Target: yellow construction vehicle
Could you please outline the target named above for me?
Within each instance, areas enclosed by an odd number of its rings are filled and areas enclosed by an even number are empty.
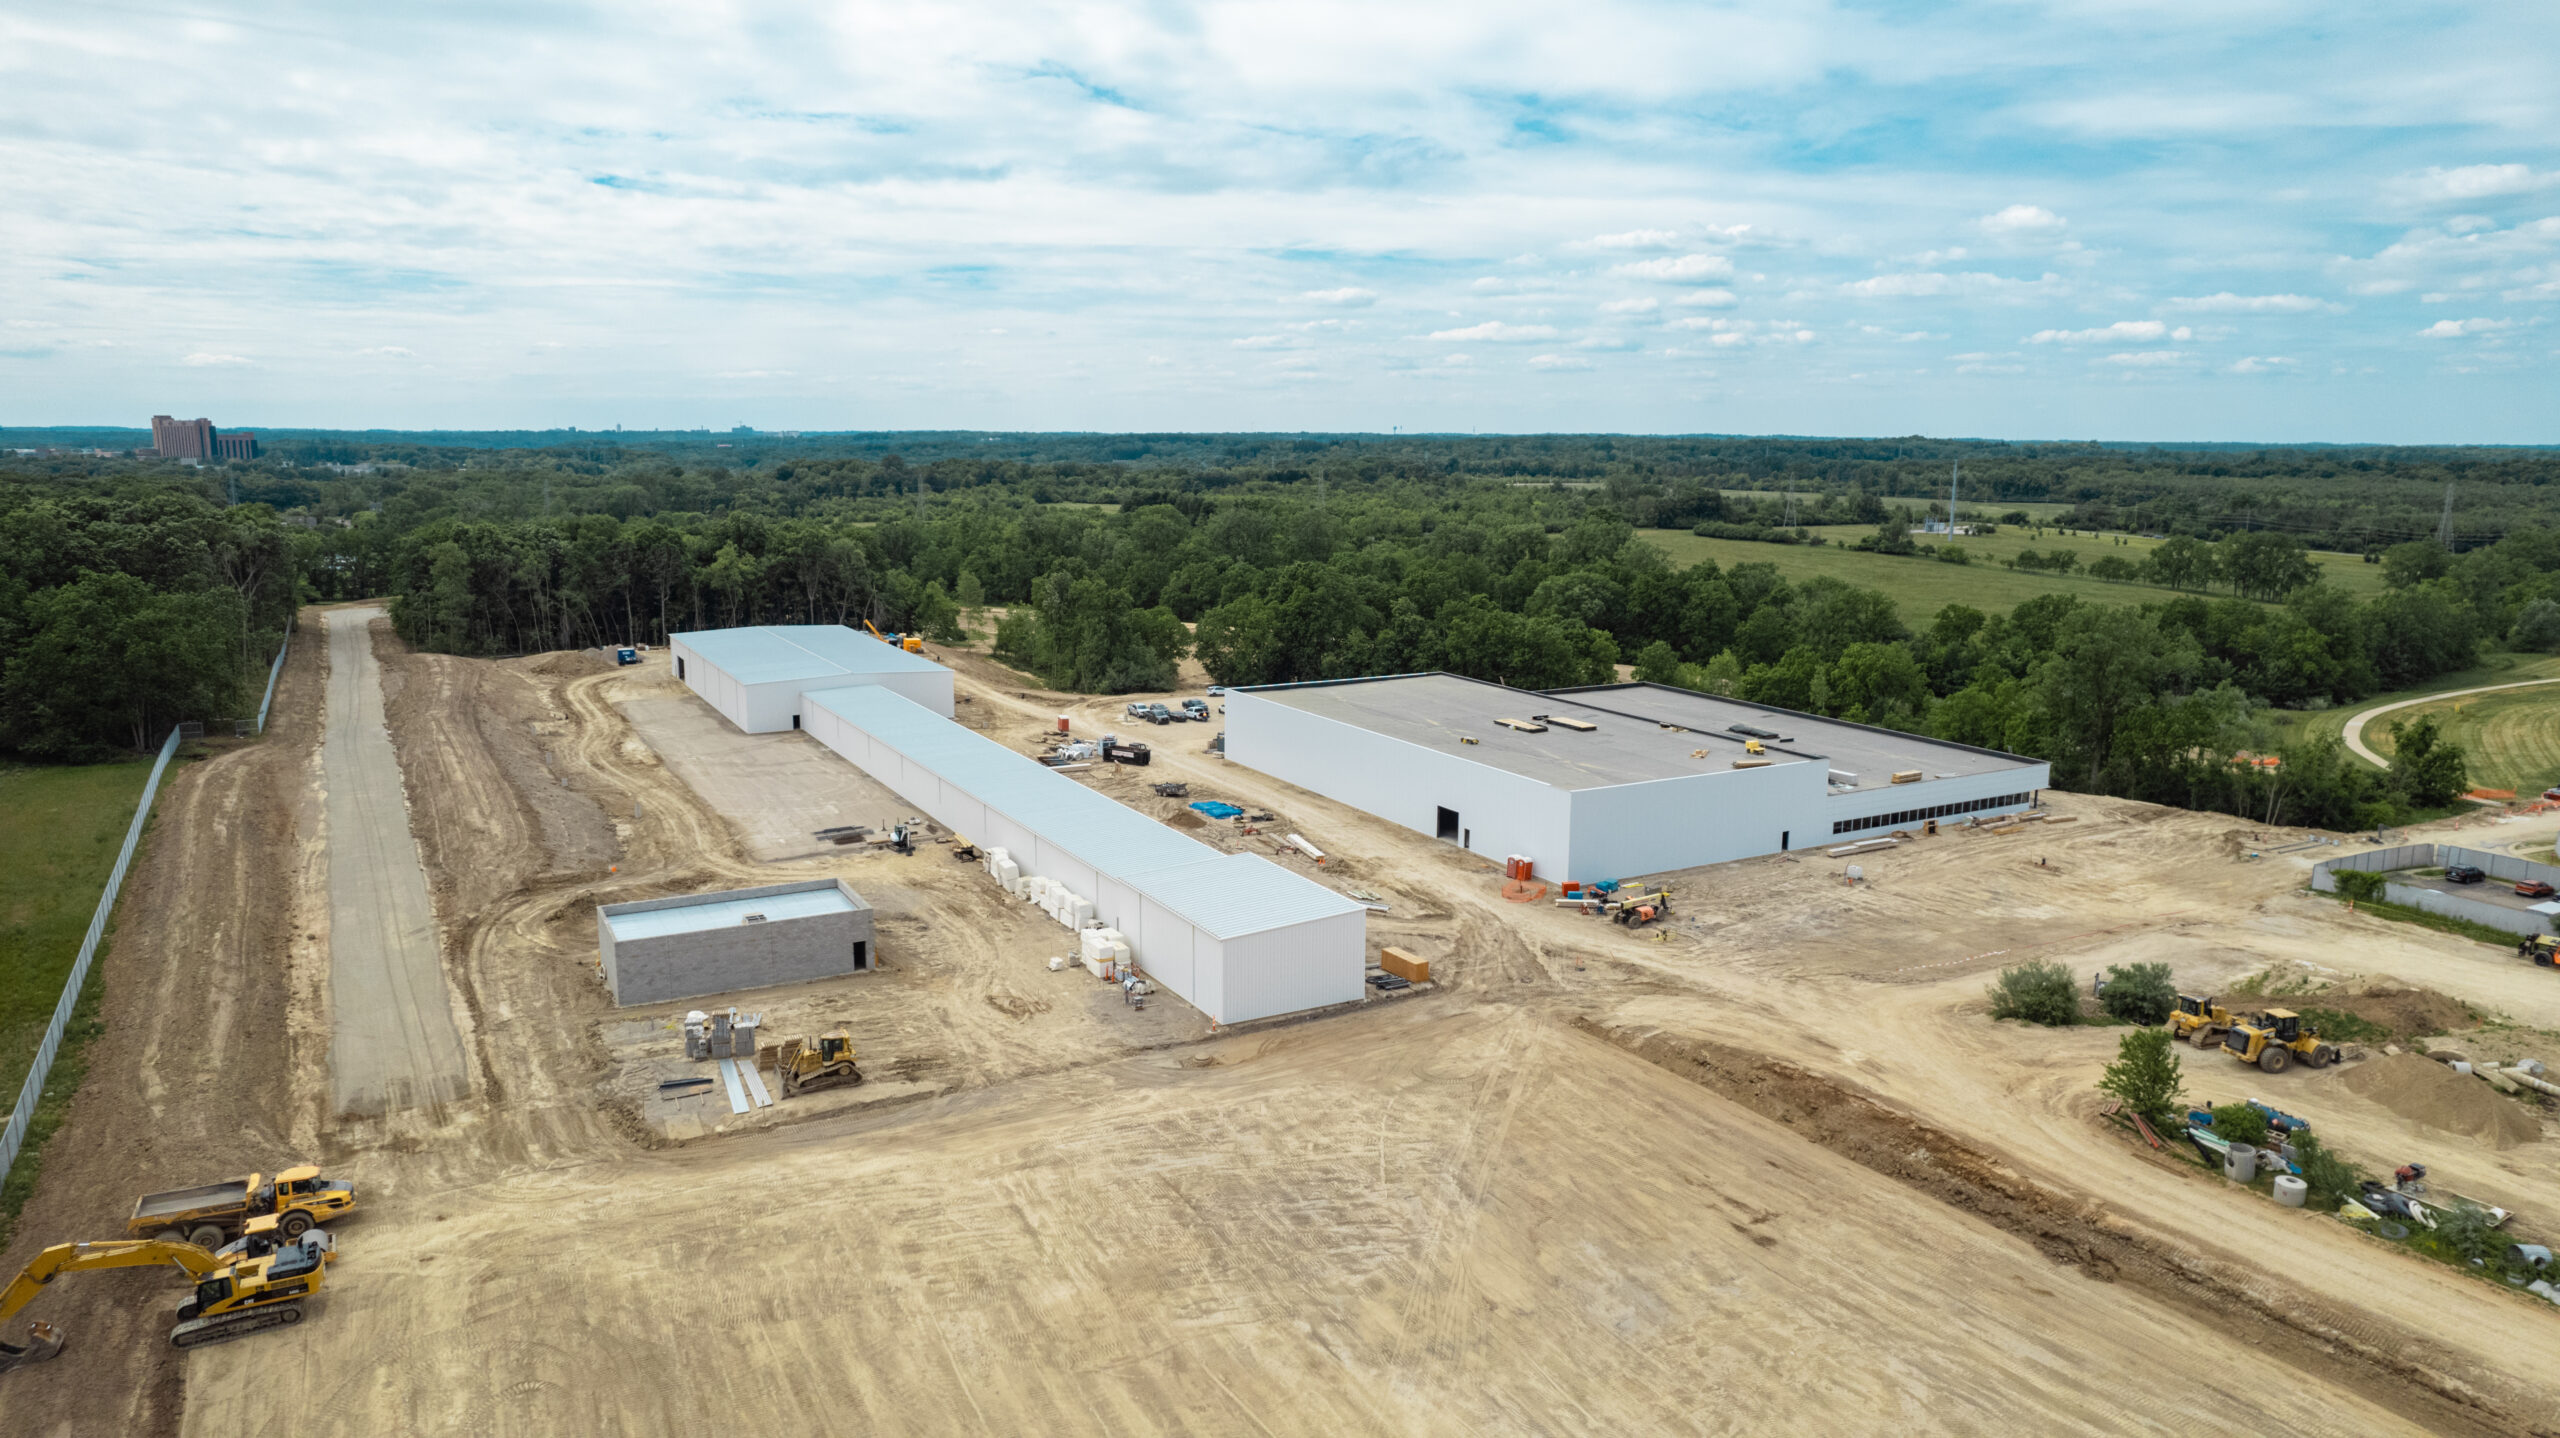
[[[2526,936],[2518,945],[2518,953],[2538,966],[2551,967],[2560,962],[2560,936],[2543,934]]]
[[[314,1230],[255,1254],[225,1257],[189,1243],[154,1240],[62,1244],[43,1251],[0,1293],[0,1326],[8,1322],[62,1273],[171,1264],[195,1284],[194,1295],[175,1311],[179,1321],[170,1333],[171,1346],[183,1349],[228,1341],[254,1332],[296,1324],[303,1318],[302,1300],[320,1290],[335,1244],[326,1231]],[[60,1353],[64,1338],[51,1324],[33,1322],[24,1346],[0,1341],[0,1372],[50,1359]]]
[[[2243,1063],[2253,1064],[2270,1074],[2282,1072],[2297,1058],[2314,1069],[2325,1067],[2339,1058],[2339,1049],[2320,1040],[2318,1029],[2305,1026],[2295,1011],[2278,1009],[2261,1012],[2253,1020],[2235,1021],[2223,1040],[2222,1048]]]
[[[2233,1022],[2232,1015],[2211,996],[2200,997],[2182,994],[2177,996],[2177,1007],[2167,1021],[2173,1039],[2191,1042],[2196,1048],[2218,1048]]]
[[[808,1090],[862,1082],[863,1077],[856,1065],[855,1049],[848,1030],[841,1028],[812,1040],[796,1038],[784,1041],[776,1051],[776,1068],[786,1098]]]

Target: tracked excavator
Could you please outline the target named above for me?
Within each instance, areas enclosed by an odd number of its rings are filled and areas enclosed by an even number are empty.
[[[297,1323],[304,1317],[303,1300],[320,1290],[334,1253],[334,1241],[326,1231],[315,1230],[273,1245],[250,1243],[239,1255],[219,1255],[193,1244],[158,1239],[64,1244],[44,1250],[0,1293],[0,1328],[62,1274],[112,1268],[172,1265],[194,1284],[194,1294],[178,1308],[170,1344],[181,1349],[203,1346]],[[52,1324],[32,1322],[24,1345],[0,1341],[0,1373],[54,1358],[62,1349],[64,1337]]]
[[[855,1063],[855,1049],[848,1030],[841,1028],[813,1039],[796,1038],[784,1041],[776,1051],[776,1067],[786,1098],[814,1089],[861,1083],[863,1077]]]

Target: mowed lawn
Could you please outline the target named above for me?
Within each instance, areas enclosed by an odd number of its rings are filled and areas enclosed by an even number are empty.
[[[2365,726],[2364,743],[2388,759],[2396,754],[2389,725],[2414,721],[2422,716],[2434,718],[2445,735],[2465,750],[2472,782],[2477,787],[2514,790],[2523,797],[2560,783],[2560,682],[2523,689],[2450,698],[2384,715]],[[2514,679],[2492,679],[2489,683],[2510,682]]]
[[[96,765],[0,769],[0,1096],[0,1102],[13,1101],[53,1011],[152,767],[149,759]]]

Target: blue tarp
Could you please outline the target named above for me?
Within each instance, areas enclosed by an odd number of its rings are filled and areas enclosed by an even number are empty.
[[[1243,809],[1234,805],[1218,801],[1194,801],[1188,807],[1215,819],[1228,819],[1243,814]]]

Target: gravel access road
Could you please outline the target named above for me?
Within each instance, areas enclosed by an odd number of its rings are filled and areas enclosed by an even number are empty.
[[[342,1114],[378,1114],[460,1100],[470,1091],[467,1059],[442,968],[436,924],[402,786],[402,772],[388,734],[380,672],[368,627],[383,611],[360,607],[328,613],[329,668],[323,760],[330,929],[331,1076],[333,1105]]]

